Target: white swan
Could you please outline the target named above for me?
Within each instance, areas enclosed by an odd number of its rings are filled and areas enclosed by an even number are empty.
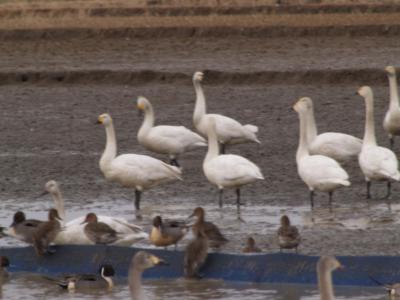
[[[335,257],[331,256],[321,256],[317,263],[317,269],[318,284],[320,295],[321,300],[335,300],[332,281],[332,272],[337,269],[343,269],[343,267],[340,263]]]
[[[181,175],[181,170],[174,166],[169,165],[159,160],[146,155],[126,154],[116,156],[117,152],[117,147],[115,133],[111,116],[108,114],[103,114],[98,117],[98,123],[103,124],[105,127],[107,140],[105,150],[101,157],[99,164],[101,170],[107,180],[119,182],[122,186],[135,188],[135,207],[137,211],[140,209],[140,199],[142,191],[166,182],[173,180],[182,180]]]
[[[221,153],[225,153],[225,145],[252,142],[260,143],[256,135],[258,131],[258,127],[253,125],[242,125],[237,121],[231,118],[218,114],[206,114],[206,105],[204,93],[200,84],[204,76],[202,72],[196,72],[193,76],[193,82],[196,94],[196,102],[193,117],[194,126],[199,133],[204,136],[207,136],[208,124],[211,117],[215,119],[216,125],[216,129],[218,140],[221,145]]]
[[[394,142],[394,136],[400,135],[400,115],[399,98],[396,77],[396,69],[392,66],[387,66],[385,69],[389,80],[390,96],[390,103],[388,111],[386,113],[383,124],[384,129],[388,132],[389,137],[390,141],[390,147],[393,148]]]
[[[208,118],[209,122],[207,131],[208,137],[208,151],[203,163],[203,170],[205,175],[209,181],[217,186],[220,192],[219,195],[219,206],[222,207],[223,188],[235,188],[237,195],[237,204],[238,214],[240,211],[240,186],[251,183],[257,180],[265,180],[258,166],[247,159],[241,156],[231,154],[219,155],[218,142],[216,132],[216,121],[212,118]]]
[[[148,234],[139,226],[129,223],[123,218],[98,215],[97,217],[99,221],[105,223],[117,232],[119,239],[112,245],[129,246],[143,239],[148,239]],[[86,224],[81,224],[85,221],[85,216],[81,216],[66,223],[63,227],[61,232],[57,236],[54,242],[56,244],[93,244],[86,236],[84,232],[84,228]],[[52,197],[56,208],[61,218],[65,221],[65,211],[64,202],[58,183],[53,180],[49,180],[45,186],[45,194],[49,193]]]
[[[168,154],[170,159],[171,164],[179,167],[177,160],[177,156],[185,152],[193,150],[199,147],[203,147],[207,146],[206,140],[202,137],[183,126],[154,126],[154,113],[153,108],[149,100],[143,97],[138,97],[137,104],[138,109],[145,112],[145,116],[137,136],[139,143],[147,149],[154,152],[162,154]]]
[[[309,152],[307,142],[307,116],[308,112],[307,103],[307,98],[301,98],[294,106],[294,110],[298,113],[300,122],[300,131],[299,144],[296,155],[296,162],[299,176],[307,185],[310,191],[310,200],[311,208],[314,208],[314,192],[315,190],[329,193],[329,203],[331,208],[331,206],[333,191],[342,186],[348,186],[350,185],[348,173],[341,167],[337,161],[329,157],[321,155],[310,155]]]
[[[308,110],[307,125],[307,137],[309,150],[311,155],[322,155],[330,157],[340,162],[344,162],[350,159],[357,157],[361,150],[362,144],[362,140],[353,136],[347,134],[334,132],[326,132],[318,135],[314,114],[313,103],[311,98],[306,97],[304,98],[307,103]]]
[[[362,150],[359,156],[359,164],[365,178],[367,185],[367,198],[371,198],[370,191],[371,181],[387,181],[387,193],[386,197],[389,197],[391,192],[391,181],[396,181],[400,180],[400,174],[398,170],[398,161],[395,154],[391,150],[377,145],[375,134],[374,115],[374,102],[372,89],[367,86],[363,86],[358,90],[358,94],[362,96],[365,100],[366,112],[365,129]]]

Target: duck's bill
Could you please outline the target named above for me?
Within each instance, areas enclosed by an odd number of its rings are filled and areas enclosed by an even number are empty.
[[[154,265],[169,265],[169,263],[162,259],[154,255],[153,254],[150,258]]]

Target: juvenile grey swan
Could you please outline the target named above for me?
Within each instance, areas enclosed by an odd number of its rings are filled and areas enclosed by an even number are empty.
[[[344,267],[340,263],[335,257],[331,256],[321,256],[317,264],[318,288],[319,286],[320,298],[322,300],[334,300],[335,298],[333,289],[332,278],[332,272],[337,269],[341,269]]]

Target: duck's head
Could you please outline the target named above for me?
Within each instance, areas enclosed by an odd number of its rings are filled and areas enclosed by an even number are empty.
[[[368,97],[368,96],[372,95],[372,89],[368,86],[363,86],[358,89],[357,93],[364,98]]]
[[[52,207],[49,211],[48,216],[49,221],[57,220],[62,221],[62,219],[59,215],[57,210],[53,208]]]
[[[250,237],[248,238],[246,243],[248,247],[252,247],[251,248],[255,246],[255,241],[253,237]]]
[[[139,96],[137,100],[137,108],[139,112],[145,111],[150,108],[151,104],[150,104],[149,100],[142,96]]]
[[[26,220],[26,216],[25,215],[22,211],[18,211],[14,214],[13,219],[13,223],[9,226],[12,227],[25,221]]]
[[[396,71],[394,67],[392,66],[387,66],[385,69],[386,72],[388,76],[394,76],[396,75]]]
[[[294,110],[298,113],[306,112],[309,107],[309,106],[311,99],[307,97],[302,97],[297,101],[293,107]],[[312,106],[312,101],[311,104]]]
[[[5,256],[0,256],[0,263],[1,267],[7,267],[11,264],[10,263],[9,259]]]
[[[110,115],[106,113],[99,115],[97,121],[98,124],[102,124],[106,126],[110,124],[112,124],[112,119]]]
[[[288,216],[284,215],[283,215],[280,220],[281,226],[286,227],[290,226],[290,220]]]
[[[202,72],[197,71],[197,72],[194,73],[193,78],[193,82],[200,82],[202,81],[204,77],[204,73]]]
[[[157,216],[153,218],[153,226],[157,228],[161,227],[162,225],[162,220],[161,216]]]
[[[138,251],[134,256],[131,263],[131,268],[136,268],[142,271],[153,267],[159,265],[167,265],[167,262],[157,256],[151,254],[145,251]]]
[[[331,272],[337,269],[342,269],[344,268],[342,264],[333,256],[321,256],[317,264],[317,270],[319,273],[324,272]]]
[[[97,215],[94,213],[88,213],[85,218],[83,222],[80,224],[91,223],[96,223],[98,222]]]
[[[111,277],[115,275],[115,271],[111,264],[104,264],[100,266],[99,270],[99,274],[103,277]]]
[[[202,207],[199,207],[195,208],[193,212],[189,217],[189,218],[196,217],[199,219],[202,218],[204,218],[205,212],[203,208]]]

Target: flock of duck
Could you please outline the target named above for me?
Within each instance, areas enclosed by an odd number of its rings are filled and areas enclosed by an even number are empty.
[[[100,168],[106,180],[119,183],[135,190],[135,215],[140,218],[140,205],[142,192],[155,186],[175,180],[182,180],[182,170],[178,161],[180,155],[200,147],[209,147],[203,163],[203,171],[208,181],[219,189],[219,207],[223,206],[223,190],[230,187],[236,190],[237,213],[240,219],[240,190],[242,186],[264,179],[259,167],[249,160],[239,155],[225,154],[226,147],[234,144],[250,142],[260,143],[257,136],[258,127],[249,124],[243,125],[231,118],[218,114],[208,114],[202,85],[203,73],[197,71],[193,77],[196,99],[193,122],[198,134],[182,126],[154,125],[155,120],[154,111],[150,101],[140,96],[137,101],[137,109],[144,113],[144,119],[137,135],[138,142],[147,149],[156,153],[168,155],[169,164],[147,155],[129,154],[117,155],[117,142],[112,117],[108,114],[100,114],[97,122],[105,127],[106,137],[106,146],[99,163]],[[184,272],[187,277],[201,277],[200,268],[206,259],[209,248],[217,248],[229,241],[214,224],[205,220],[205,210],[198,206],[186,221],[163,220],[161,216],[154,217],[150,235],[139,226],[130,223],[122,218],[99,215],[92,213],[67,222],[62,194],[56,181],[52,180],[46,183],[44,194],[50,194],[54,200],[55,208],[49,210],[48,221],[27,219],[22,211],[15,213],[11,226],[3,230],[4,234],[18,239],[32,245],[39,256],[52,252],[50,244],[100,244],[129,246],[140,240],[146,239],[159,248],[177,244],[191,228],[193,232],[193,238],[185,248]],[[329,132],[318,134],[315,122],[312,100],[307,97],[299,99],[293,108],[298,113],[300,124],[299,144],[296,155],[298,174],[310,190],[310,204],[313,209],[315,191],[328,192],[330,208],[333,194],[337,188],[350,185],[349,176],[340,164],[357,157],[367,185],[367,198],[371,197],[370,189],[372,181],[387,181],[387,197],[391,196],[391,182],[400,180],[396,155],[389,149],[377,145],[374,124],[374,101],[372,89],[365,85],[358,90],[358,94],[364,98],[366,109],[365,131],[363,140],[343,133]],[[400,111],[395,69],[389,65],[386,69],[390,87],[390,105],[383,123],[393,148],[395,135],[400,135]],[[141,272],[164,261],[141,250],[134,256],[130,269],[129,281],[133,299],[144,299],[140,284]],[[281,225],[277,232],[277,238],[280,249],[296,249],[302,240],[296,227],[291,225],[288,217],[284,215],[280,219]],[[321,293],[328,295],[323,299],[332,299],[333,293],[329,276],[325,274],[341,266],[334,257],[322,257],[317,268]],[[82,276],[71,276],[57,281],[62,286],[72,290],[91,281]],[[113,284],[111,278],[114,272],[111,266],[101,266],[99,274],[102,284],[112,289]],[[243,252],[260,252],[253,238],[249,237]],[[193,217],[197,219],[193,222],[189,221]]]

